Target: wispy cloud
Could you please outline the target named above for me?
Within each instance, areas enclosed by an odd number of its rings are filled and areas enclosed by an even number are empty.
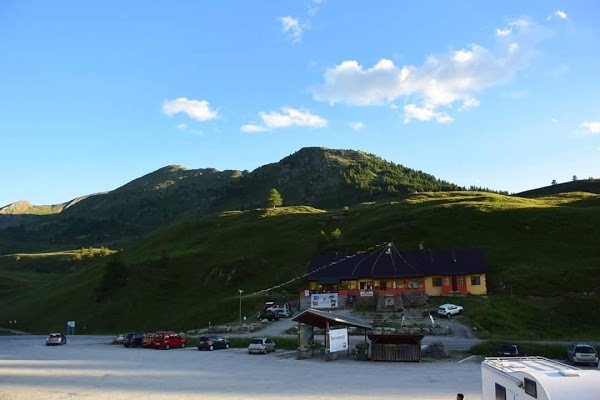
[[[600,134],[600,121],[587,121],[580,124],[580,128],[582,128],[587,131],[587,134],[592,134],[592,135],[596,134]]]
[[[299,22],[299,20],[294,18],[290,16],[282,17],[278,19],[282,24],[282,30],[290,39],[294,43],[302,43],[302,27]]]
[[[362,130],[365,126],[363,122],[357,121],[359,122],[349,122],[347,123],[350,128],[356,131]]]
[[[260,124],[256,124],[252,123],[244,125],[240,128],[243,132],[264,132],[264,131],[294,126],[307,127],[323,127],[327,126],[327,120],[319,116],[309,112],[288,107],[282,107],[280,112],[272,112],[268,113],[264,112],[259,113],[262,123]]]
[[[307,4],[306,3],[307,11],[308,15],[313,16],[314,16],[319,12],[320,8],[324,2],[324,0],[309,0]]]
[[[556,10],[552,15],[548,16],[547,21],[549,21],[554,17],[565,20],[569,18],[568,17],[567,13],[561,10]]]
[[[472,108],[478,107],[480,106],[480,102],[477,100],[473,98],[469,98],[471,99],[466,99],[459,108],[458,110],[462,112],[463,111],[467,111]]]
[[[188,125],[184,123],[181,123],[176,126],[176,127],[181,130],[186,130],[188,127]]]
[[[205,100],[190,100],[184,97],[173,100],[164,100],[162,106],[162,112],[166,115],[171,116],[178,113],[185,113],[191,118],[198,121],[205,121],[217,118],[218,116],[218,111],[211,109],[209,103]]]
[[[310,89],[316,100],[325,101],[333,105],[340,103],[361,106],[379,105],[392,107],[396,99],[403,99],[406,105],[403,107],[406,123],[414,119],[423,121],[452,122],[452,117],[447,113],[459,101],[461,111],[480,105],[475,95],[485,89],[506,83],[518,72],[527,66],[536,45],[545,35],[545,30],[531,21],[522,18],[509,23],[510,41],[506,40],[506,35],[496,35],[496,42],[489,48],[474,44],[460,50],[437,55],[429,56],[422,66],[411,65],[397,66],[390,59],[382,59],[372,67],[365,68],[355,60],[346,60],[326,70],[323,83]]]
[[[496,34],[499,36],[508,36],[512,32],[512,28],[508,27],[509,28],[500,29],[496,29]]]
[[[554,12],[554,14],[555,16],[561,19],[566,19],[568,18],[567,14],[564,11],[558,10]]]
[[[404,123],[408,123],[414,119],[422,121],[427,121],[434,120],[439,123],[449,123],[453,121],[453,120],[447,113],[443,112],[436,112],[434,107],[428,106],[423,107],[419,107],[414,104],[409,104],[405,106],[404,105],[403,109],[405,113]]]

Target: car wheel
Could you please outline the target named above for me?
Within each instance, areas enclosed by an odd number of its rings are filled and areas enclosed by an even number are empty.
[[[214,350],[214,346],[212,345],[210,345],[209,350],[212,351]]]
[[[168,344],[166,344],[165,347],[166,350],[169,350],[170,349],[170,345]]]
[[[446,318],[450,318],[451,316],[451,315],[449,312],[446,316],[448,317]]]
[[[462,315],[463,311],[464,310],[459,310],[458,314],[461,315]]]
[[[197,349],[200,351],[203,349],[199,346],[197,346]]]
[[[185,348],[186,347],[186,343],[185,342],[181,344],[181,348]]]
[[[229,349],[230,346],[229,343],[226,343],[225,345],[225,349]]]
[[[267,352],[267,348],[266,347],[263,351],[263,355],[264,353],[266,356]]]
[[[128,348],[130,346],[128,345],[124,345],[125,348]]]
[[[595,362],[595,363],[592,364],[597,368],[599,366],[599,362]]]
[[[274,346],[272,351],[275,352],[276,351],[276,347]]]

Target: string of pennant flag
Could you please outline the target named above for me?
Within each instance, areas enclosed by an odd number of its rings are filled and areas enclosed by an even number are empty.
[[[372,246],[365,250],[357,252],[354,254],[348,255],[338,260],[330,262],[330,263],[284,282],[271,287],[254,292],[249,294],[249,296],[252,296],[270,292],[271,291],[285,286],[289,284],[298,280],[303,279],[317,272],[333,266],[339,263],[355,257],[361,254],[365,253],[370,252],[374,253],[380,250],[386,249],[386,254],[390,254],[390,250],[393,246],[391,242],[386,242]]]

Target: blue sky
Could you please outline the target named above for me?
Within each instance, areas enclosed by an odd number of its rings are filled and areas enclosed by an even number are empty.
[[[4,0],[0,6],[0,206],[23,199],[39,205],[61,203],[81,195],[111,190],[164,166],[177,163],[191,169],[204,168],[251,170],[285,157],[306,146],[361,150],[463,186],[473,185],[516,192],[577,178],[600,177],[600,24],[600,4],[595,1],[364,1],[342,0],[266,1],[46,1]]]

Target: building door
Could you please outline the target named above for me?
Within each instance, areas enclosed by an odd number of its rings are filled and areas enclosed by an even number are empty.
[[[386,282],[384,281],[380,281],[380,290],[385,291],[386,289]]]
[[[452,276],[452,291],[455,292],[458,290],[457,287],[457,276]]]

